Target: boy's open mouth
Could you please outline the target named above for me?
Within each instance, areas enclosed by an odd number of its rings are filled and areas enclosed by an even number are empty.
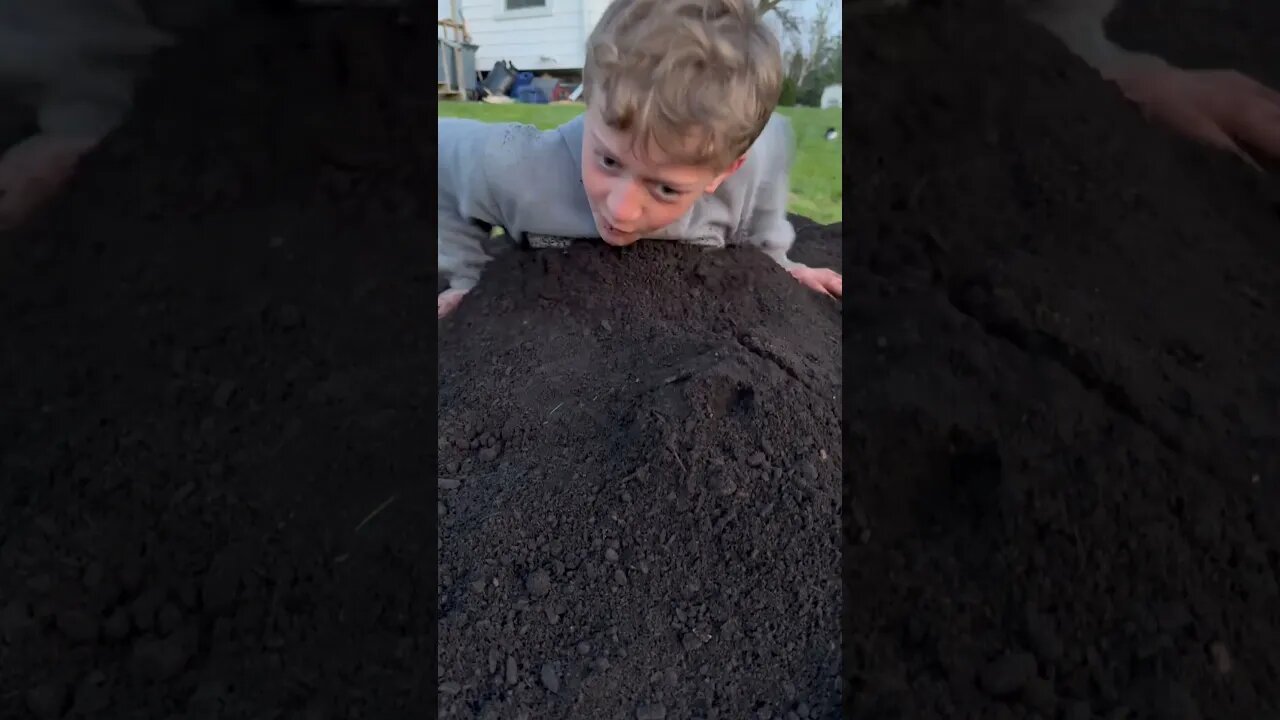
[[[628,241],[634,236],[634,232],[620,229],[601,218],[600,221],[600,227],[604,240],[612,242]]]

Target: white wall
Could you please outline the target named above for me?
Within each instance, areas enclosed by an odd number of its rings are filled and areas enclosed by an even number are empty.
[[[586,4],[587,28],[587,34],[589,34],[592,28],[596,25],[604,11],[610,3],[610,0],[583,0]],[[585,34],[584,36],[584,44],[585,42]]]
[[[584,22],[590,22],[593,27],[608,0],[546,0],[547,8],[506,12],[506,0],[457,0],[468,26],[473,42],[478,46],[476,64],[478,70],[488,72],[498,60],[510,60],[519,70],[581,69],[585,52]],[[438,18],[449,17],[450,0],[438,0]]]

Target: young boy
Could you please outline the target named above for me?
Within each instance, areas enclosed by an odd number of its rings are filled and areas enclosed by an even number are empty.
[[[842,277],[833,270],[806,267],[787,258],[796,233],[787,218],[788,178],[794,143],[788,120],[773,113],[782,87],[782,63],[778,42],[757,15],[753,0],[617,0],[608,7],[589,37],[584,72],[586,113],[552,131],[542,132],[528,126],[439,119],[439,234],[438,269],[450,286],[438,296],[438,317],[449,315],[477,282],[488,258],[481,246],[491,227],[502,226],[508,235],[537,247],[559,244],[565,239],[598,237],[613,246],[627,246],[641,239],[667,239],[708,246],[745,245],[759,248],[806,286],[836,298],[842,294]]]
[[[94,149],[129,113],[136,79],[152,50],[175,41],[167,32],[198,24],[201,16],[236,5],[229,0],[0,0],[0,94],[34,110],[39,132],[0,152],[0,233],[17,226],[53,197],[74,173],[80,157]],[[1255,157],[1280,161],[1280,94],[1235,71],[1182,69],[1154,56],[1126,51],[1107,40],[1103,24],[1118,0],[1006,0],[1013,8],[1049,29],[1077,54],[1111,80],[1152,119],[1190,137],[1233,152],[1256,166]],[[707,81],[696,89],[701,93],[714,91],[715,76],[693,74]],[[701,18],[701,4],[676,3]],[[910,4],[904,0],[867,0],[886,5]],[[733,41],[748,47],[759,38],[741,37]]]

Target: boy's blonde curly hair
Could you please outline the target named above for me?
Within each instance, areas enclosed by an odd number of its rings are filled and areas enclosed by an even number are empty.
[[[611,129],[632,133],[638,154],[655,146],[677,162],[726,168],[749,148],[766,126],[780,96],[783,76],[779,43],[770,29],[762,22],[753,0],[613,0],[588,38],[584,71],[584,98]]]

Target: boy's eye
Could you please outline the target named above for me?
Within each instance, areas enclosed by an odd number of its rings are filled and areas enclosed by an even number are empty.
[[[609,169],[615,169],[618,165],[617,161],[611,157],[602,155],[600,158],[600,163],[604,168]]]
[[[683,192],[667,185],[659,185],[657,188],[658,194],[665,199],[675,199],[683,195]]]

